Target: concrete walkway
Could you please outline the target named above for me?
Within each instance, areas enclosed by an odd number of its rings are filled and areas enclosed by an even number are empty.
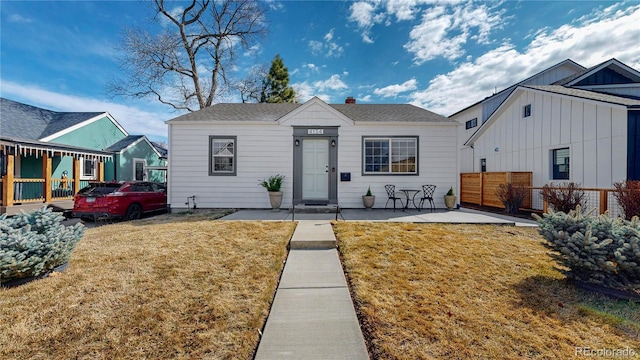
[[[256,360],[273,359],[369,359],[364,340],[336,248],[336,241],[330,222],[325,220],[300,220],[291,241],[291,248],[256,355]]]

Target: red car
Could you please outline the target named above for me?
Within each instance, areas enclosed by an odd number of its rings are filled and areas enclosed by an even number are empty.
[[[74,197],[74,206],[72,214],[73,217],[89,218],[96,219],[97,216],[108,216],[112,218],[121,218],[131,220],[140,218],[144,213],[167,210],[167,202],[166,185],[158,183],[141,181],[133,181],[129,182],[92,182],[86,187],[80,190]]]

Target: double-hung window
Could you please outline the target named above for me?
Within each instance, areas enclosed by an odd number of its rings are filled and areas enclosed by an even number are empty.
[[[570,155],[569,148],[561,148],[552,150],[552,157],[553,167],[552,171],[553,175],[553,180],[566,180],[570,179],[570,169],[569,165]]]
[[[209,173],[210,176],[227,175],[235,176],[237,171],[236,166],[237,153],[236,149],[237,141],[237,137],[233,136],[209,136],[209,152],[210,156]]]
[[[86,180],[93,180],[97,179],[97,160],[92,158],[86,158],[86,157],[81,159],[80,164],[81,162],[81,179]]]
[[[363,140],[363,174],[368,175],[376,174],[411,175],[418,175],[418,137],[365,137]]]

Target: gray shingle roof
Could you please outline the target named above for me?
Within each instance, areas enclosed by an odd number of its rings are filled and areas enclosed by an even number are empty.
[[[186,114],[173,119],[171,121],[275,121],[290,112],[303,105],[300,104],[293,104],[287,103],[283,104],[261,103],[220,103],[204,109]]]
[[[151,143],[160,154],[162,158],[167,158],[168,154],[168,150],[165,146],[160,143],[151,141]]]
[[[354,121],[393,122],[456,122],[443,116],[413,105],[407,104],[334,104],[329,105]]]
[[[118,152],[124,149],[139,139],[144,137],[144,135],[129,135],[112,145],[108,147],[105,151]]]
[[[525,88],[529,88],[564,95],[572,96],[585,99],[599,101],[631,107],[640,107],[640,100],[636,99],[602,93],[592,91],[566,87],[557,85],[530,85],[521,87]]]
[[[0,134],[5,136],[33,140],[39,140],[99,115],[104,114],[104,112],[57,112],[36,107],[24,104],[4,98],[0,98]]]
[[[177,117],[171,120],[172,122],[185,121],[276,121],[292,111],[304,105],[300,104],[236,103],[220,103],[204,109]],[[421,122],[455,122],[445,117],[419,107],[407,104],[331,104],[329,105],[354,121],[370,121],[391,122],[398,121]]]

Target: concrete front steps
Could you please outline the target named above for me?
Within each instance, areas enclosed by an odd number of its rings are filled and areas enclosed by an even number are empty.
[[[303,249],[336,249],[336,241],[331,224],[327,221],[299,220],[295,231],[290,241],[290,250]]]

